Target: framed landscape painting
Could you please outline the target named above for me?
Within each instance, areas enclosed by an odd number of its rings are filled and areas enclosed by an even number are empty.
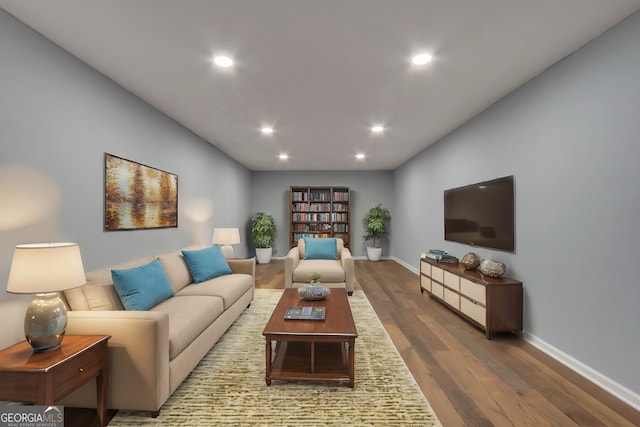
[[[176,175],[129,160],[105,153],[105,230],[129,230],[177,227],[178,223],[177,211],[178,189],[178,179]]]

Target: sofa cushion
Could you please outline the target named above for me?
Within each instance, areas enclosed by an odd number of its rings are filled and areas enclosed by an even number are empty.
[[[84,295],[89,306],[88,310],[97,311],[124,310],[124,307],[117,293],[113,284],[96,284],[84,287]]]
[[[180,296],[216,296],[222,298],[224,302],[224,310],[230,307],[253,286],[253,279],[251,275],[245,274],[232,274],[219,277],[197,284],[190,285],[184,288],[175,295]]]
[[[297,266],[293,272],[293,282],[310,282],[312,273],[321,272],[320,283],[340,283],[345,282],[345,273],[340,261],[332,260],[300,260]]]
[[[305,238],[305,254],[304,259],[315,259],[334,260],[338,260],[338,255],[336,242],[336,238],[311,238],[309,239]]]
[[[129,269],[118,270],[114,268],[111,272],[115,288],[124,307],[128,310],[148,310],[163,301],[174,296],[174,293],[168,278],[158,259],[155,259],[147,264]]]
[[[222,252],[219,246],[215,245],[199,250],[182,250],[184,258],[195,283],[200,283],[213,278],[223,275],[232,274],[231,269]]]
[[[111,272],[112,269],[129,269],[150,263],[155,257],[149,256],[130,261],[122,263],[106,268],[101,269],[86,273],[87,281],[92,281],[97,283],[106,284],[113,284]]]
[[[64,295],[70,309],[78,311],[83,310],[90,310],[83,288],[88,285],[79,287],[65,291],[64,290]]]
[[[169,359],[172,360],[178,355],[223,312],[223,302],[221,298],[217,297],[187,296],[176,297],[168,299],[149,310],[167,313],[169,318]]]
[[[122,310],[123,308],[118,295],[113,285],[113,280],[111,274],[111,267],[101,269],[86,273],[86,277],[87,283],[83,286],[65,291],[64,294],[71,310]],[[112,268],[119,269],[127,269],[146,264],[152,261],[154,257],[146,257],[117,265]],[[98,289],[94,289],[97,285]]]
[[[194,281],[181,251],[175,251],[170,253],[164,254],[157,257],[165,271],[173,289],[174,293],[176,293],[181,289],[190,284]]]

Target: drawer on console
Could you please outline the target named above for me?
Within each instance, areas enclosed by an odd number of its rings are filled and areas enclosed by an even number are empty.
[[[444,298],[445,302],[457,310],[460,310],[460,295],[457,293],[447,288],[444,288]]]
[[[444,270],[438,267],[432,265],[431,268],[431,275],[432,279],[437,281],[440,283],[444,283]]]
[[[448,287],[454,290],[459,291],[460,289],[460,277],[448,271],[444,271],[444,284]]]
[[[431,290],[431,279],[421,274],[420,277],[420,284],[421,288],[430,292]]]
[[[431,277],[431,265],[425,261],[421,261],[420,268],[420,272],[430,277]]]
[[[486,308],[476,302],[473,302],[461,295],[460,300],[460,311],[486,328]]]
[[[444,286],[432,280],[431,285],[431,293],[436,297],[442,300],[444,300]]]
[[[486,306],[486,290],[485,286],[475,283],[465,278],[461,278],[460,283],[460,290],[461,294],[468,297],[468,298],[481,303],[484,306]]]

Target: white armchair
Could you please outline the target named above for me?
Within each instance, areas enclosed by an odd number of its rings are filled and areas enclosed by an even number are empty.
[[[352,255],[348,248],[345,249],[343,239],[334,239],[336,244],[337,259],[305,259],[305,239],[300,239],[297,246],[291,249],[288,253],[285,259],[285,288],[296,288],[311,283],[311,274],[316,273],[321,274],[320,283],[325,286],[345,288],[350,296],[352,295],[355,285],[354,263]]]

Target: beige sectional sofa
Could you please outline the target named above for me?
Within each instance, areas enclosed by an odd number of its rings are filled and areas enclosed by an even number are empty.
[[[152,416],[157,416],[162,405],[252,301],[255,283],[255,259],[242,259],[228,260],[232,273],[195,284],[180,250],[158,256],[142,258],[128,263],[87,273],[87,285],[64,292],[69,309],[66,334],[110,334],[109,353],[110,380],[108,408],[151,411]],[[111,275],[111,269],[127,269],[150,263],[155,257],[159,260],[176,295],[145,311],[125,310],[115,289]],[[96,399],[95,382],[91,382],[60,403],[72,407],[95,407]]]

